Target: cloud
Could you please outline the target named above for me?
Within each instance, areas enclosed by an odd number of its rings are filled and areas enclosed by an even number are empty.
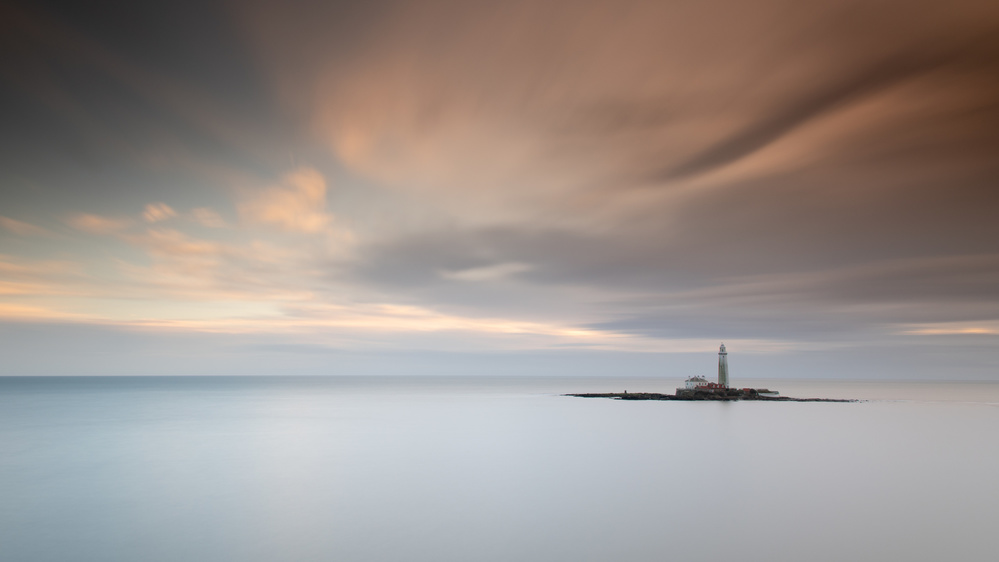
[[[67,261],[51,260],[33,260],[0,254],[0,296],[22,295],[31,296],[44,296],[78,294],[85,293],[86,279],[79,264]]]
[[[6,320],[27,321],[50,321],[55,320],[64,322],[68,321],[93,320],[85,315],[72,313],[43,306],[39,306],[20,304],[0,302],[0,319]]]
[[[210,228],[224,228],[228,225],[218,213],[211,209],[202,207],[203,208],[196,208],[191,211],[191,215],[196,222],[201,225]]]
[[[999,336],[999,321],[991,322],[978,322],[976,323],[968,322],[937,323],[905,326],[899,332],[906,335],[929,336],[941,335],[958,336],[979,336],[983,335],[992,336]]]
[[[144,233],[127,237],[130,241],[144,248],[153,255],[162,256],[216,256],[223,252],[224,247],[220,243],[196,239],[173,229],[154,228],[148,230]]]
[[[947,58],[935,52],[933,56],[921,58],[911,57],[898,57],[877,62],[843,77],[813,92],[806,92],[786,107],[777,108],[743,130],[738,131],[674,167],[665,174],[665,179],[677,179],[705,172],[730,164],[759,150],[799,127],[851,102],[868,97],[898,84],[906,80],[934,70],[947,62]]]
[[[809,340],[895,333],[898,326],[915,322],[999,319],[999,254],[917,256],[889,259],[875,252],[862,260],[845,252],[844,257],[833,261],[829,244],[817,253],[808,240],[778,239],[760,248],[736,238],[726,244],[723,237],[698,240],[704,232],[728,229],[694,212],[689,228],[682,222],[680,232],[690,232],[678,241],[661,231],[618,229],[616,237],[572,235],[556,231],[512,229],[476,229],[448,230],[358,247],[359,265],[354,271],[363,284],[456,309],[500,310],[525,317],[571,318],[595,328],[662,338],[727,336]],[[442,272],[478,272],[474,264],[485,261],[502,264],[532,264],[532,268],[519,273],[517,284],[455,283]]]
[[[515,349],[561,349],[566,347],[637,352],[680,352],[703,351],[717,345],[714,340],[679,338],[668,341],[566,324],[535,322],[499,317],[476,317],[455,315],[416,306],[383,303],[345,304],[301,302],[287,306],[281,313],[254,314],[238,316],[184,317],[168,316],[146,317],[132,313],[128,317],[100,319],[101,324],[146,329],[155,329],[187,333],[298,335],[311,342],[348,346],[355,349],[413,348],[457,351]],[[780,352],[794,347],[790,342],[743,339],[733,339],[732,344],[747,350],[766,353]]]
[[[239,206],[240,214],[248,223],[273,227],[290,232],[311,233],[328,232],[333,224],[333,216],[326,211],[326,180],[317,170],[310,168],[302,168],[286,175],[281,183],[258,193]]]
[[[707,349],[721,337],[768,350],[977,331],[999,319],[997,193],[999,140],[998,5],[974,1],[820,0],[800,6],[781,0],[695,2],[404,0],[357,3],[292,1],[286,8],[253,1],[232,7],[253,38],[256,60],[223,59],[190,75],[192,84],[239,81],[240,64],[269,73],[269,87],[228,97],[225,108],[157,68],[189,67],[190,52],[221,52],[183,41],[186,51],[148,60],[109,48],[127,40],[104,41],[25,12],[13,20],[33,54],[78,46],[55,60],[53,85],[43,103],[81,128],[148,144],[153,174],[130,168],[72,184],[140,185],[149,191],[191,183],[189,192],[142,196],[144,217],[113,218],[124,210],[88,200],[102,215],[76,215],[69,224],[110,238],[74,241],[98,283],[54,273],[12,277],[3,289],[9,302],[85,286],[95,318],[128,326],[260,334],[278,330],[306,342],[405,347],[598,347],[641,351]],[[186,158],[204,164],[198,179],[237,194],[238,221],[218,215],[202,183],[178,181],[169,169]],[[108,93],[61,74],[62,64],[77,74],[109,77]],[[286,173],[286,145],[313,164]],[[255,124],[272,113],[286,118],[261,139]],[[277,91],[282,107],[263,107]]]
[[[169,206],[163,203],[151,203],[146,205],[145,209],[142,216],[145,221],[151,223],[157,223],[177,216],[176,211]]]
[[[619,227],[635,211],[665,212],[707,190],[701,178],[769,150],[769,154],[712,186],[723,191],[743,191],[743,182],[826,161],[858,174],[845,180],[880,193],[878,168],[905,175],[904,168],[881,150],[867,156],[851,147],[881,143],[917,158],[907,140],[948,129],[950,140],[968,146],[996,145],[994,100],[999,90],[993,71],[997,53],[993,33],[999,13],[981,2],[963,1],[911,10],[902,2],[818,1],[805,10],[789,10],[782,1],[677,3],[556,1],[540,4],[513,0],[488,9],[459,2],[390,2],[393,9],[336,11],[337,19],[354,22],[340,34],[321,31],[287,14],[257,14],[256,25],[281,89],[350,170],[377,183],[422,196],[422,204],[447,210],[453,220],[475,224],[556,224],[581,230]],[[984,152],[967,168],[956,164],[962,149],[943,142],[922,161],[986,174]],[[853,121],[837,119],[885,95],[892,103]],[[807,150],[794,148],[807,135]]]
[[[97,234],[114,234],[125,230],[135,225],[133,220],[125,218],[117,218],[103,217],[96,214],[76,214],[68,220],[70,226],[86,232]]]
[[[0,227],[1,227],[19,236],[48,236],[53,233],[43,228],[25,222],[2,216],[0,216]]]
[[[441,277],[445,279],[471,282],[492,281],[507,278],[519,273],[530,270],[531,266],[527,264],[511,262],[452,271],[445,270],[440,272]]]
[[[197,131],[211,145],[223,144],[252,157],[261,157],[260,142],[266,134],[260,124],[261,119],[238,119],[233,108],[242,104],[233,100],[232,89],[239,88],[226,82],[240,74],[224,49],[239,47],[223,43],[226,39],[236,41],[234,32],[226,27],[227,9],[209,3],[203,7],[199,25],[185,28],[185,48],[196,49],[198,61],[188,59],[179,65],[165,63],[172,55],[165,50],[152,57],[143,44],[122,45],[122,37],[92,35],[94,21],[56,7],[46,11],[9,2],[4,7],[4,29],[18,45],[18,65],[2,69],[14,86],[68,122],[76,134],[85,137],[89,149],[128,154],[145,163],[163,161],[162,142],[147,146],[136,146],[136,140],[147,142],[153,137],[160,141],[168,140],[171,152],[186,153],[189,138],[177,138],[172,134],[153,135],[147,130],[138,134],[121,135],[121,127],[135,133],[136,124],[148,125],[163,133],[180,120],[189,130]],[[132,24],[150,28],[168,21],[181,21],[184,17],[183,7],[165,6],[152,7]],[[109,92],[113,92],[115,106],[137,98],[156,108],[158,115],[152,119],[150,113],[109,111],[102,102],[110,98]],[[225,71],[203,74],[198,72],[206,61],[222,62]],[[168,116],[169,125],[159,119],[164,113]],[[99,86],[91,79],[100,76]],[[78,73],[90,78],[80,81]],[[58,72],[64,68],[72,68],[69,72]],[[107,123],[111,116],[114,126]]]

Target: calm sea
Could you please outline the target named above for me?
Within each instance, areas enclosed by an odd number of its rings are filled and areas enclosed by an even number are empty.
[[[563,397],[559,393],[597,391],[671,391],[680,381],[607,379],[357,378],[226,377],[109,378],[0,378],[0,558],[4,561],[435,561],[963,561],[999,559],[995,531],[999,509],[999,384],[752,382],[790,395],[864,398],[862,403],[721,403],[631,402]]]

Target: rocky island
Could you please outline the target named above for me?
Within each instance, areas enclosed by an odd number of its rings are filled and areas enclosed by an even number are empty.
[[[608,398],[625,400],[698,401],[712,400],[717,401],[733,401],[746,400],[769,401],[812,402],[855,402],[859,400],[849,399],[807,398],[795,398],[784,396],[780,396],[766,389],[737,389],[728,388],[724,389],[696,389],[692,390],[680,389],[674,394],[650,393],[645,392],[635,393],[592,393],[566,394],[565,396],[592,398]]]
[[[593,393],[567,394],[563,396],[591,398],[608,398],[626,400],[656,400],[665,401],[669,400],[688,401],[737,401],[741,400],[807,402],[857,402],[858,400],[849,399],[797,398],[780,396],[779,392],[766,389],[742,388],[730,388],[729,383],[729,373],[726,347],[722,342],[718,356],[718,382],[711,382],[702,377],[696,376],[686,379],[684,388],[677,388],[675,394],[647,393],[643,392],[637,393]]]

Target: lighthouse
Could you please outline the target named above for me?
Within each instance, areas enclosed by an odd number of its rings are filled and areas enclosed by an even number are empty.
[[[729,379],[729,375],[727,359],[727,352],[724,343],[722,343],[719,350],[718,367],[718,384],[724,388],[728,388]]]

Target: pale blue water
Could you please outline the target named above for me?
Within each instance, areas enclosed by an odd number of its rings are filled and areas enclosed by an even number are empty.
[[[991,561],[999,558],[993,531],[999,518],[999,384],[764,383],[789,395],[838,396],[876,399],[857,404],[628,402],[560,397],[559,392],[669,390],[679,381],[570,379],[242,378],[0,378],[0,561],[499,561],[824,560]]]

